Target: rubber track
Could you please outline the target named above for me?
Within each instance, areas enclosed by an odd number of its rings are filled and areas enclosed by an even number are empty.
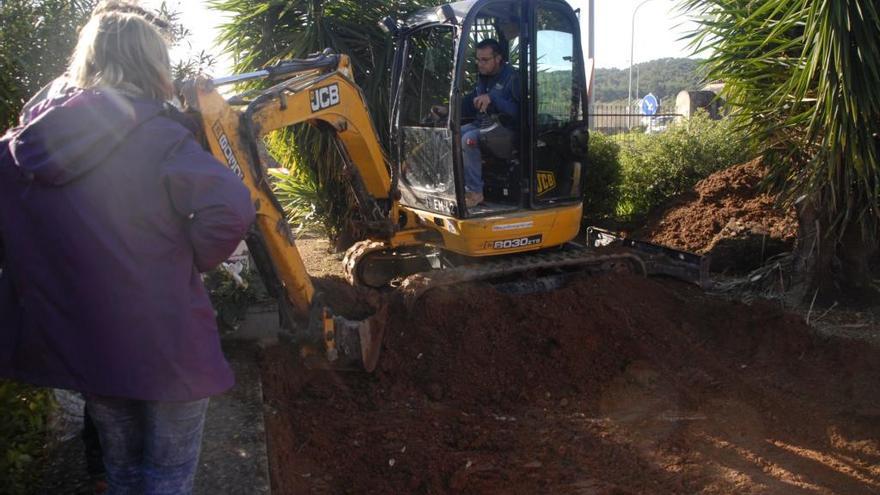
[[[501,260],[486,262],[415,274],[404,279],[399,288],[407,305],[410,306],[426,292],[435,288],[476,281],[488,280],[533,270],[559,268],[594,267],[604,272],[617,271],[625,271],[647,276],[647,271],[644,261],[636,254],[624,252],[600,254],[585,248],[565,251],[544,252],[507,257]]]
[[[356,267],[360,261],[367,255],[373,252],[388,249],[386,244],[382,241],[366,240],[357,242],[348,249],[345,254],[343,260],[343,268],[347,281],[351,284],[357,286],[362,285],[356,274]]]

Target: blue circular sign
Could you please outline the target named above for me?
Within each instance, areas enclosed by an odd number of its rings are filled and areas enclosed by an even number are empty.
[[[659,108],[659,104],[657,98],[653,94],[649,93],[640,101],[640,109],[642,114],[651,116],[656,114]]]

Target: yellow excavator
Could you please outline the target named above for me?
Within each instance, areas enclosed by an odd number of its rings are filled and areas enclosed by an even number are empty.
[[[591,228],[587,246],[571,243],[581,230],[583,181],[590,168],[587,159],[587,86],[577,13],[563,0],[471,0],[425,9],[400,22],[386,17],[380,24],[394,38],[396,49],[392,72],[391,144],[386,156],[347,56],[330,52],[284,61],[255,72],[215,79],[198,78],[185,83],[180,94],[186,109],[199,117],[210,152],[236,172],[249,188],[259,216],[247,244],[267,287],[278,296],[282,319],[305,348],[316,349],[324,361],[337,368],[356,367],[371,371],[377,364],[383,328],[376,318],[353,322],[331,313],[309,277],[281,207],[272,192],[263,137],[275,130],[306,122],[334,135],[357,202],[366,238],[349,249],[344,259],[346,275],[353,284],[379,289],[394,284],[410,299],[439,286],[486,279],[506,290],[517,292],[552,289],[573,273],[587,271],[624,271],[645,274],[661,273],[699,282],[705,278],[706,262],[697,256],[618,237],[609,232]],[[487,118],[472,125],[478,127],[484,200],[470,207],[465,200],[462,127],[469,123],[462,104],[479,77],[475,62],[477,44],[494,39],[518,81],[519,114],[514,125]],[[218,90],[220,86],[261,79],[273,83],[267,90],[224,98]]]

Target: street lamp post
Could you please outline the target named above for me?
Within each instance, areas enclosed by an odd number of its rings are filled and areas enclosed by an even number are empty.
[[[636,71],[636,75],[635,92],[635,96],[638,100],[638,96],[640,93],[639,87],[640,77],[640,68],[641,67],[637,66],[635,67]]]
[[[635,23],[636,13],[638,12],[639,8],[651,0],[642,0],[633,10],[631,21],[631,46],[629,74],[628,103],[628,111],[632,111],[632,73],[634,61],[633,59],[634,55],[634,43]]]

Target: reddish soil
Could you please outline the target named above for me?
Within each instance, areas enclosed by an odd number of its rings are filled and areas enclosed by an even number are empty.
[[[759,192],[759,184],[767,172],[759,158],[718,172],[699,182],[692,191],[681,196],[659,210],[652,218],[639,236],[658,243],[703,254],[712,254],[717,263],[712,267],[717,271],[732,268],[750,269],[768,257],[781,251],[790,249],[797,234],[797,224],[794,212],[780,209],[771,195]]]
[[[410,311],[393,305],[379,369],[373,375],[306,370],[290,347],[279,345],[265,349],[262,364],[273,493],[580,494],[880,494],[880,350],[863,342],[820,336],[798,318],[765,301],[748,305],[723,300],[677,282],[609,275],[580,278],[552,293],[510,297],[482,284],[430,291]],[[348,294],[350,304],[370,301]],[[336,280],[324,286],[346,291]]]

